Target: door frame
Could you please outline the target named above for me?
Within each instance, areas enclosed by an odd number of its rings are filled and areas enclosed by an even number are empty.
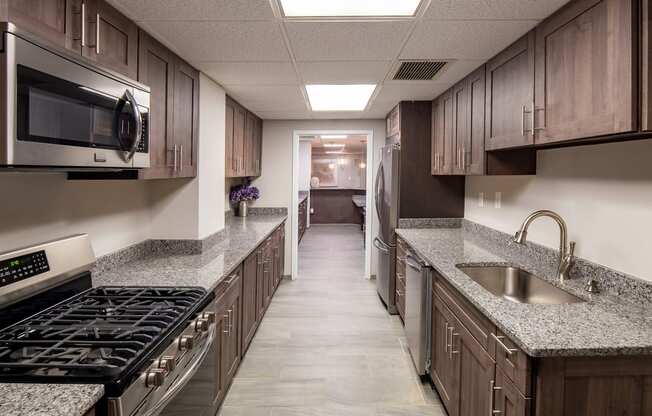
[[[360,130],[338,129],[323,130],[316,129],[312,130],[293,130],[292,153],[292,189],[290,213],[291,221],[291,239],[292,243],[291,252],[292,271],[290,276],[293,280],[299,278],[298,269],[298,211],[299,199],[298,195],[299,189],[299,148],[300,136],[334,134],[363,135],[367,135],[366,162],[366,180],[365,184],[366,194],[366,204],[368,212],[365,218],[365,262],[364,279],[371,279],[372,237],[373,231],[373,219],[375,210],[371,209],[374,205],[373,196],[373,183],[374,179],[373,175],[374,167],[373,163],[374,143],[374,137],[373,130]]]

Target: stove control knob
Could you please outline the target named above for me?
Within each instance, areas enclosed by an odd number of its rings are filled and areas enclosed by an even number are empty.
[[[204,312],[201,316],[201,317],[209,322],[209,324],[213,324],[215,321],[215,316],[216,316],[215,312]]]
[[[210,324],[208,320],[203,318],[198,318],[194,323],[194,328],[196,332],[204,332],[208,331]]]
[[[194,337],[189,335],[182,335],[179,339],[178,343],[178,347],[180,351],[192,350],[194,346]]]
[[[146,387],[159,387],[163,385],[165,380],[165,370],[159,368],[155,368],[147,371],[145,378],[145,383]]]
[[[157,360],[157,367],[164,370],[168,373],[172,372],[176,367],[176,361],[175,357],[171,356],[163,356]]]

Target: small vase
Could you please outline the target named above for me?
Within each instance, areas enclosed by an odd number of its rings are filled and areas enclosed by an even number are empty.
[[[238,216],[241,217],[247,217],[248,213],[248,201],[239,201],[238,206]]]

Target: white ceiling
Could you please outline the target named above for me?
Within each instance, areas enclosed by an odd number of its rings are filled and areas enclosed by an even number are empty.
[[[423,0],[416,17],[407,18],[355,19],[287,19],[281,15],[278,0],[108,0],[145,29],[222,86],[239,102],[265,119],[354,118],[382,118],[399,100],[431,100],[519,37],[569,0]],[[378,83],[377,88],[366,110],[361,112],[311,112],[303,86],[307,83],[322,84]],[[400,60],[432,59],[453,61],[432,81],[392,81]]]

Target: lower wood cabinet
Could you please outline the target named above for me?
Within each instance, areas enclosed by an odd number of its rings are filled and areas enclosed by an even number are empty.
[[[243,351],[247,348],[253,338],[257,328],[259,313],[258,309],[259,305],[257,301],[257,287],[258,283],[257,279],[258,269],[258,254],[256,250],[246,258],[243,264],[243,282],[242,301],[243,305],[242,314],[242,328],[243,332],[242,345]]]
[[[530,357],[514,342],[494,326],[458,292],[434,271],[433,278],[431,321],[431,358],[430,377],[447,411],[449,416],[503,415],[508,416],[643,416],[652,415],[652,356],[592,357]]]
[[[307,229],[308,207],[308,197],[299,204],[298,211],[298,239],[299,243],[300,243]]]
[[[224,328],[222,333],[220,354],[221,370],[221,385],[228,387],[234,377],[241,359],[242,309],[242,268],[240,265],[227,279],[225,292],[216,302],[219,306],[218,315],[221,315],[224,323]]]

